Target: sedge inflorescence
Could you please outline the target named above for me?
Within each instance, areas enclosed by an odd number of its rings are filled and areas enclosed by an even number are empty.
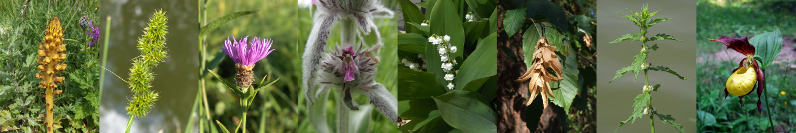
[[[151,84],[155,77],[153,70],[159,63],[164,62],[167,56],[166,47],[167,22],[167,18],[164,12],[160,11],[156,11],[147,24],[149,26],[144,29],[144,35],[139,38],[137,48],[142,54],[132,59],[133,61],[133,65],[130,69],[130,76],[128,80],[129,87],[135,95],[130,100],[130,104],[125,108],[132,117],[145,117],[154,105],[154,102],[158,100],[159,94],[155,91],[148,89],[152,87]]]

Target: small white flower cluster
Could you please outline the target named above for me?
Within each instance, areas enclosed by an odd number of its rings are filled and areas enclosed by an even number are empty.
[[[472,14],[471,16],[472,12],[468,12],[470,13],[466,14],[465,19],[470,22],[475,20],[475,18]]]
[[[641,66],[640,66],[642,70],[645,70],[649,68],[649,65],[645,64],[641,64]]]
[[[424,55],[422,54],[418,54],[418,58],[420,58],[421,59],[423,64],[421,65],[418,63],[413,62],[404,58],[401,60],[401,64],[402,63],[407,67],[414,70],[418,70],[423,71],[421,70],[426,69],[426,63],[425,65],[426,60]]]
[[[440,58],[441,62],[442,62],[441,67],[446,74],[445,73],[444,79],[449,82],[448,83],[446,87],[449,89],[453,90],[455,86],[454,87],[453,81],[455,78],[455,74],[459,71],[457,70],[453,70],[454,65],[458,64],[456,60],[449,55],[452,53],[454,53],[458,51],[457,47],[450,44],[450,36],[446,35],[443,36],[433,35],[427,39],[434,45],[437,45],[438,53],[440,54]]]
[[[649,107],[645,107],[643,111],[643,114],[646,115],[650,115],[650,113],[652,113],[656,111],[656,109],[657,108],[653,107],[650,109]]]
[[[647,93],[648,92],[652,91],[653,90],[653,86],[650,86],[646,85],[644,86],[643,87],[643,92]]]
[[[429,21],[427,20],[425,20],[419,25],[424,26],[428,26]]]

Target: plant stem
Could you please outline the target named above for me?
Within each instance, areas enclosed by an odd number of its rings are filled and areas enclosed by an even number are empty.
[[[647,69],[645,69],[643,70],[644,74],[644,78],[645,84],[644,88],[648,88],[646,87],[649,86],[648,76]],[[654,125],[654,120],[653,116],[654,115],[650,115],[650,121],[651,129],[651,133],[653,133],[655,132]],[[652,101],[650,96],[650,99],[648,101],[647,110],[648,110],[650,114],[652,113]],[[646,39],[643,43],[643,49],[647,50]],[[641,66],[647,65],[647,60],[645,57],[643,65]],[[643,92],[646,93],[648,92]]]
[[[246,131],[246,121],[247,117],[245,116],[247,116],[247,112],[245,111],[243,111],[242,118],[242,119],[241,123],[238,124],[242,125],[241,133],[245,133]]]
[[[337,104],[335,106],[337,110],[337,133],[347,133],[351,131],[348,131],[350,115],[351,110],[346,106],[345,105],[343,98],[345,94],[343,90],[338,89],[335,102],[336,100]]]
[[[650,117],[651,133],[655,133],[654,123],[653,116],[652,115],[648,116]]]
[[[125,133],[129,133],[129,132],[131,128],[132,122],[134,118],[135,117],[131,116],[130,117],[128,120],[128,122],[126,128]]]
[[[46,120],[45,118],[46,129],[48,133],[52,133],[53,131],[53,96],[53,88],[46,88],[46,94],[45,98],[46,102]]]
[[[772,131],[774,126],[773,120],[771,116],[771,113],[769,104],[768,104],[769,102],[767,101],[768,97],[766,91],[763,91],[764,99],[763,99],[765,102],[767,111],[770,124],[772,128]],[[763,82],[758,83],[761,85],[765,85],[765,81],[763,79]],[[761,70],[764,75],[765,75],[765,71],[763,70]]]

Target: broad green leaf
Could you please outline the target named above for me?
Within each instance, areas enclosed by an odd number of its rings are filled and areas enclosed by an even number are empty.
[[[533,18],[538,15],[544,16],[554,25],[563,31],[569,31],[569,25],[566,14],[561,6],[548,0],[531,0],[525,3],[525,8],[528,8],[526,15],[527,18]]]
[[[771,64],[781,51],[783,41],[782,36],[779,30],[774,31],[754,36],[749,41],[755,48],[755,55],[759,55],[762,60],[761,69],[765,69],[769,65]]]
[[[459,70],[458,74],[454,80],[456,90],[461,90],[467,86],[469,82],[491,76],[496,75],[497,66],[497,62],[496,58],[497,54],[497,34],[493,32],[493,34],[484,39],[480,41],[475,50],[468,57],[463,63]],[[475,86],[480,86],[483,84],[475,84]],[[475,90],[467,90],[470,91],[477,91]]]
[[[659,33],[661,34],[658,34],[649,38],[648,43],[649,41],[664,40],[669,40],[682,41],[680,40],[679,40],[670,35]]]
[[[430,30],[430,26],[426,25],[427,26],[423,26],[417,23],[411,22],[406,22],[411,25],[419,31],[413,32],[408,32],[411,33],[428,34],[428,33]]]
[[[682,125],[673,122],[676,120],[670,115],[667,115],[655,113],[659,118],[660,119],[665,123],[671,124],[674,127],[681,133],[684,133],[684,130],[682,129]]]
[[[634,81],[638,79],[638,75],[641,70],[641,66],[644,62],[647,57],[647,55],[646,53],[642,53],[640,54],[635,56],[634,59],[633,63],[629,66],[621,69],[619,70],[615,73],[615,77],[611,80],[610,79],[609,83],[615,80],[616,79],[621,78],[624,74],[628,72],[633,71],[634,75]]]
[[[667,67],[661,66],[658,66],[654,67],[650,67],[649,70],[651,70],[667,72],[676,76],[682,80],[688,80],[688,79],[680,75],[676,72],[672,70]]]
[[[409,0],[398,0],[399,2],[398,3],[400,6],[402,14],[402,16],[405,22],[405,25],[409,25],[409,23],[422,23],[425,19],[423,13],[419,10],[415,4],[414,4]],[[407,26],[406,29],[407,33],[417,33],[418,31],[417,30],[419,29],[410,27]]]
[[[592,24],[592,22],[596,21],[592,18],[587,16],[581,15],[576,15],[573,20],[577,22],[577,26],[588,34],[592,36],[596,35],[595,34],[596,25]]]
[[[524,25],[525,19],[526,8],[518,8],[520,9],[515,9],[507,11],[506,14],[504,21],[503,20],[504,27],[508,36],[512,36],[516,33],[521,30],[522,26]]]
[[[439,109],[442,118],[451,126],[455,128],[460,129],[465,132],[476,133],[493,133],[497,131],[496,122],[496,114],[490,107],[490,106],[482,101],[483,96],[477,93],[467,91],[460,90],[452,92],[436,97],[433,97]]]
[[[553,103],[563,108],[567,114],[569,114],[569,110],[571,103],[572,105],[573,100],[578,93],[579,88],[578,83],[579,79],[578,76],[579,72],[578,67],[577,55],[573,54],[572,55],[565,57],[563,61],[563,71],[562,73],[564,80],[558,81],[560,85],[558,89],[552,90],[552,92],[555,97],[550,97]],[[574,53],[574,50],[570,49],[570,53]],[[559,58],[563,58],[560,55]]]
[[[634,34],[626,34],[621,37],[616,39],[616,40],[609,42],[610,43],[615,44],[623,41],[630,40],[635,40],[633,41],[637,40],[640,41],[641,33],[636,33]]]
[[[423,133],[442,133],[449,132],[454,129],[454,128],[449,125],[445,121],[442,117],[437,117],[432,119],[430,118],[431,120],[418,129],[417,128],[416,132]]]
[[[409,100],[409,106],[407,111],[401,114],[400,115],[401,118],[406,119],[416,119],[414,118],[422,117],[430,112],[434,110],[438,110],[435,101],[430,97],[426,97],[428,98],[422,98]]]
[[[486,18],[490,17],[490,15],[495,8],[496,7],[495,4],[496,4],[494,0],[466,0],[466,2],[470,9],[472,9],[478,16],[482,18]]]
[[[619,127],[617,127],[616,131],[618,131],[618,129],[625,124],[629,122],[634,123],[635,119],[642,118],[640,117],[644,116],[644,110],[647,106],[651,96],[649,93],[640,93],[633,101],[634,103],[632,107],[634,109],[632,114],[627,120],[620,122],[620,123]]]
[[[399,34],[397,39],[402,41],[398,41],[398,49],[401,50],[410,52],[415,53],[425,53],[425,46],[423,46],[427,43],[427,39],[423,36],[419,34],[415,33],[408,33],[404,34]]]
[[[421,116],[413,118],[412,121],[409,122],[399,128],[398,129],[398,130],[405,131],[416,131],[420,129],[421,127],[425,127],[425,125],[429,123],[433,120],[437,118],[440,118],[440,114],[438,110],[435,110],[422,114],[422,116]],[[432,103],[428,105],[433,105],[436,103]]]
[[[497,16],[498,9],[496,8],[492,13],[492,15],[490,15],[489,20],[488,19],[490,29],[489,32],[490,34],[496,32],[497,30],[497,22],[498,14]]]
[[[484,30],[489,30],[486,27],[488,23],[487,21],[470,21],[472,22],[467,22],[463,23],[464,30],[465,32],[466,38],[465,40],[466,44],[475,44],[474,42],[479,41],[477,40],[482,39],[482,37],[487,37],[485,36],[481,36],[482,33],[485,33]]]
[[[446,90],[438,81],[436,76],[432,73],[422,72],[410,69],[400,68],[398,70],[399,75],[398,76],[398,99],[399,101],[431,97],[432,96],[436,96],[444,94]]]
[[[699,110],[698,113],[698,117],[699,121],[705,124],[706,125],[713,125],[717,123],[716,119],[713,114],[710,113],[705,111]]]
[[[464,49],[464,38],[465,40],[464,30],[454,3],[449,0],[438,0],[431,12],[430,26],[431,26],[430,32],[435,35],[442,36],[446,35],[450,36],[450,44],[462,50],[460,50],[454,53],[450,53],[450,59],[455,59],[458,57],[462,57]],[[442,70],[440,56],[437,50],[437,46],[427,42],[425,55],[427,58],[427,71],[436,74],[439,82],[447,86],[447,81],[445,81],[444,76],[446,73]]]
[[[528,27],[528,29],[524,31],[522,42],[522,50],[524,58],[524,63],[528,66],[530,66],[533,62],[533,53],[537,44],[538,40],[540,39],[541,29],[542,29],[539,25],[535,24],[534,24]]]
[[[665,22],[672,19],[673,18],[657,18],[653,20],[651,20],[648,22],[647,23],[647,27],[651,27],[656,24],[661,22]]]
[[[204,26],[203,25],[200,31],[199,37],[203,37],[209,33],[222,25],[227,22],[239,17],[255,13],[259,11],[260,10],[254,10],[250,11],[245,11],[237,12],[227,15],[215,20],[208,24]]]

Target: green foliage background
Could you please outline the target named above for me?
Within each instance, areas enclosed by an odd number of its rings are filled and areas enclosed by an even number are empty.
[[[99,90],[98,86],[99,80],[99,44],[88,47],[89,37],[84,30],[78,24],[80,16],[87,16],[94,22],[94,26],[100,27],[97,15],[99,10],[98,0],[51,1],[31,1],[25,9],[23,0],[0,1],[0,44],[0,84],[0,132],[6,131],[27,132],[44,132],[44,98],[37,95],[44,95],[44,89],[37,86],[41,79],[36,79],[34,74],[38,72],[36,62],[38,46],[41,42],[46,26],[52,18],[59,17],[61,21],[65,39],[66,51],[67,57],[63,64],[67,64],[67,68],[57,76],[65,77],[65,81],[55,89],[64,91],[59,95],[55,95],[54,115],[55,126],[59,132],[98,132],[99,124]]]

